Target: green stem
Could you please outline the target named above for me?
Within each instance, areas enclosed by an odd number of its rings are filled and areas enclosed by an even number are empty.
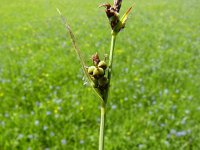
[[[114,49],[116,37],[117,34],[113,33],[112,36],[111,41],[111,45],[109,58],[108,73],[108,87],[103,97],[104,102],[102,103],[101,108],[101,118],[100,127],[99,142],[99,150],[104,150],[104,131],[105,125],[106,109],[106,105],[108,97],[108,95],[110,84],[112,69],[113,57],[114,53]]]
[[[102,104],[101,109],[101,118],[100,127],[99,142],[99,150],[104,150],[104,132],[105,124],[106,110],[106,105],[104,104]]]
[[[107,102],[108,96],[110,85],[112,70],[113,58],[114,54],[114,50],[116,38],[117,34],[116,33],[112,33],[111,43],[110,52],[109,58],[108,71],[108,88],[106,92],[105,93],[104,97],[103,97],[105,104]]]

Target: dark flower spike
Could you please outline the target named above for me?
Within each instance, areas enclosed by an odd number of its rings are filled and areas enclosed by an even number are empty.
[[[114,0],[114,9],[119,13],[121,6],[122,0]]]
[[[119,21],[118,12],[113,8],[115,7],[113,7],[108,3],[106,4],[102,4],[98,7],[104,7],[107,9],[105,11],[110,23],[112,29],[114,29],[114,28],[117,24]]]
[[[114,0],[114,6],[110,6],[112,5],[108,3],[104,4],[102,4],[98,7],[105,7],[106,9],[105,11],[109,20],[111,27],[113,31],[113,34],[117,34],[122,29],[125,27],[125,23],[132,8],[131,6],[123,16],[120,20],[119,16],[119,12],[121,7],[122,1],[123,0]]]

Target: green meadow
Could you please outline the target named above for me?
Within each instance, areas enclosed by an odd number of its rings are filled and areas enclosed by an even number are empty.
[[[50,0],[17,0],[13,1],[1,0],[0,11],[0,150],[97,150],[100,118],[100,103],[90,87],[84,85],[83,74],[80,63],[73,48],[70,37],[67,33],[56,8],[59,8],[68,21],[76,37],[77,43],[88,65],[92,65],[91,56],[97,51],[102,59],[105,54],[109,54],[111,33],[110,26],[103,8],[98,8],[99,4],[113,1],[91,0],[60,0],[56,1]],[[124,0],[121,9],[121,15],[134,3],[135,4],[127,23],[126,27],[117,37],[113,66],[113,73],[106,117],[105,150],[200,150],[200,0],[194,0],[133,0]]]

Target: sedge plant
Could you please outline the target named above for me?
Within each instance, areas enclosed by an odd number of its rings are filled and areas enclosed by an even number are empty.
[[[85,76],[88,82],[98,98],[99,98],[101,105],[100,129],[99,136],[99,150],[104,150],[104,130],[105,126],[106,106],[109,95],[110,84],[112,73],[112,68],[114,53],[115,44],[116,38],[118,34],[125,26],[125,24],[132,7],[129,8],[124,15],[120,18],[119,12],[121,7],[122,1],[123,0],[114,0],[114,4],[112,5],[108,3],[101,4],[99,7],[105,7],[105,11],[111,27],[111,37],[110,52],[108,62],[107,64],[105,56],[104,60],[100,60],[98,53],[95,53],[92,57],[92,61],[93,65],[88,67],[85,63],[84,59],[79,48],[76,43],[75,37],[69,25],[66,20],[61,13],[59,9],[57,9],[58,13],[59,13],[72,40],[72,43],[79,59]]]

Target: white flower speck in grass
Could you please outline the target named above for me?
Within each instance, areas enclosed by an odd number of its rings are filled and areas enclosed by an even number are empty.
[[[58,104],[62,103],[62,99],[58,99],[57,98],[53,99],[53,102],[56,104]]]
[[[175,116],[173,115],[171,115],[170,117],[169,115],[169,119],[174,120],[175,120]]]
[[[51,90],[54,88],[51,84],[49,87],[50,91]]]
[[[185,110],[185,114],[189,114],[190,112],[190,110]]]
[[[131,96],[134,98],[132,99],[137,99],[137,96],[135,95]]]
[[[51,131],[50,134],[51,137],[55,136],[55,133]]]
[[[114,111],[117,107],[117,105],[112,105],[111,107]]]
[[[80,104],[80,102],[78,101],[76,101],[75,105],[79,106]]]
[[[137,107],[138,106],[140,108],[143,106],[142,103],[138,103]]]
[[[191,134],[191,130],[189,128],[187,131],[188,134]]]
[[[145,147],[145,145],[143,144],[139,144],[138,147],[138,149],[144,149]]]
[[[79,142],[80,144],[84,144],[84,140],[80,140]]]
[[[66,145],[67,143],[66,139],[62,139],[61,142],[62,145]]]
[[[31,111],[31,115],[34,115],[36,113],[33,111]]]
[[[173,111],[177,109],[177,106],[175,105],[173,105],[172,108]]]
[[[36,106],[40,107],[42,104],[38,101],[36,101],[35,104]]]
[[[27,150],[32,150],[32,148],[30,147],[28,147]]]
[[[32,139],[33,137],[32,133],[31,135],[30,133],[28,136],[29,139]]]
[[[123,81],[123,83],[127,83],[129,81],[125,78],[121,81]]]
[[[163,122],[162,124],[161,122],[160,127],[165,127],[166,126]]]
[[[193,98],[193,96],[189,96],[188,99],[190,102]]]
[[[4,127],[5,127],[5,122],[3,121],[1,121],[1,126]]]
[[[51,115],[51,111],[47,111],[46,114],[47,116]]]
[[[187,117],[185,117],[181,120],[181,124],[184,124],[182,125],[186,124]]]
[[[8,115],[10,114],[6,113],[5,112],[4,117],[8,118],[10,116]]]
[[[156,104],[156,100],[155,99],[152,103],[154,106]]]
[[[180,132],[176,132],[176,136],[179,137],[185,136],[187,133],[186,131],[178,131]]]
[[[128,97],[126,97],[125,96],[124,101],[128,101]]]
[[[152,111],[149,111],[149,115],[152,115],[153,114]]]
[[[170,91],[166,88],[165,90],[164,88],[164,94],[166,94],[166,96],[169,92]]]
[[[55,89],[53,92],[54,95],[57,95],[57,91]]]
[[[160,98],[161,96],[162,98],[163,93],[162,95],[162,91],[159,91]]]
[[[56,86],[56,90],[60,90],[60,86]]]
[[[24,100],[27,98],[24,96],[23,95],[21,99]]]
[[[36,120],[34,124],[37,126],[39,125],[39,120]]]
[[[43,126],[43,130],[45,131],[49,128],[47,126]]]
[[[165,143],[164,144],[168,147],[170,146],[170,144],[167,140],[163,142]]]
[[[170,132],[170,134],[176,134],[176,130],[175,129],[171,129]]]
[[[54,116],[55,118],[59,118],[61,116],[59,114],[55,114]]]
[[[17,139],[21,139],[25,136],[23,134],[19,134],[17,138]]]
[[[180,93],[180,90],[178,89],[177,88],[175,92],[176,94]]]

